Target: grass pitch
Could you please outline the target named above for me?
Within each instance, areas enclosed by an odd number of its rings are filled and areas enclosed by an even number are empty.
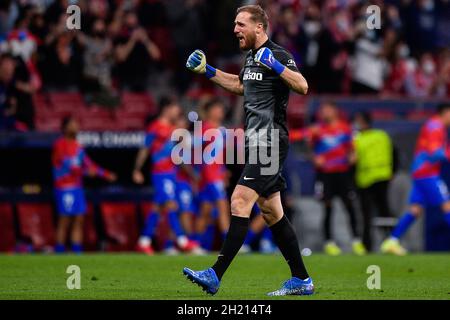
[[[288,268],[281,255],[238,255],[223,279],[219,292],[213,297],[205,294],[198,286],[193,284],[182,275],[182,267],[188,266],[194,269],[202,269],[211,265],[215,260],[215,255],[205,256],[166,256],[158,255],[150,257],[136,254],[87,254],[81,255],[0,255],[0,299],[203,299],[267,299],[266,292],[279,288],[282,282],[290,276]],[[346,255],[336,257],[314,254],[304,259],[316,286],[316,295],[306,297],[270,298],[277,299],[450,299],[450,254],[420,254],[403,257],[372,255],[361,257]],[[66,285],[67,278],[71,275],[66,272],[68,265],[78,265],[81,270],[81,290],[69,290]],[[366,269],[371,265],[378,265],[381,271],[381,290],[368,290],[367,285],[368,274]]]

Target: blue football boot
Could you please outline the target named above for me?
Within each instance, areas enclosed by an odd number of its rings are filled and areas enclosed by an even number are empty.
[[[314,292],[314,285],[311,278],[304,280],[294,277],[292,277],[283,283],[283,285],[281,289],[271,292],[266,295],[271,296],[275,296],[296,295],[312,295]]]
[[[219,289],[220,282],[215,272],[212,268],[200,271],[195,271],[185,267],[183,270],[183,274],[187,276],[188,279],[202,287],[203,290],[212,295],[216,294]]]

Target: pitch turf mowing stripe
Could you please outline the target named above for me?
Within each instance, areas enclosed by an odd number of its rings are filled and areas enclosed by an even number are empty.
[[[207,267],[214,262],[216,256],[156,256],[150,257],[134,254],[86,254],[81,256],[73,255],[0,255],[0,299],[202,299],[286,299],[282,297],[266,297],[265,293],[276,289],[289,277],[288,268],[280,255],[239,255],[223,278],[222,285],[218,293],[213,297],[207,295],[196,286],[186,280],[182,273],[182,267],[187,266],[195,270]],[[360,257],[349,255],[334,257],[316,254],[304,259],[316,286],[316,295],[306,297],[291,297],[287,299],[450,299],[450,254],[421,254],[402,257],[375,255]],[[69,276],[66,272],[68,265],[78,265],[81,269],[81,290],[68,290],[65,282]],[[366,272],[368,265],[378,265],[381,270],[381,290],[369,290],[366,285],[367,279],[370,275]]]

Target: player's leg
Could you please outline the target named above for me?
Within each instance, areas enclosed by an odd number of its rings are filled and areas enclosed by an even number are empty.
[[[195,211],[194,206],[194,197],[192,189],[187,183],[177,183],[177,200],[179,208],[179,217],[181,225],[187,236],[191,238],[194,232],[193,225],[193,219]]]
[[[441,205],[442,211],[444,215],[444,218],[449,227],[450,227],[450,201],[446,201],[442,206]]]
[[[192,218],[194,214],[190,211],[182,211],[180,214],[180,222],[188,237],[190,237],[193,233],[193,226],[192,224],[193,220]]]
[[[259,196],[254,190],[248,187],[237,184],[231,198],[231,217],[230,226],[219,255],[214,265],[209,269],[202,271],[194,271],[188,268],[184,268],[183,273],[192,281],[200,286],[209,293],[214,294],[218,291],[221,279],[244,242],[249,226],[249,219],[252,208]]]
[[[278,191],[266,198],[260,197],[258,200],[258,204],[261,210],[264,221],[268,225],[272,232],[274,240],[290,267],[292,276],[303,280],[309,277],[302,260],[297,238],[294,228],[290,222],[284,214],[281,202],[280,193]]]
[[[195,238],[198,242],[201,242],[210,223],[212,212],[214,209],[214,202],[211,198],[211,184],[206,184],[208,185],[203,186],[200,191],[198,196],[199,204],[200,202],[199,209],[199,213],[196,218],[194,226]]]
[[[212,268],[213,268],[220,280],[244,242],[249,228],[249,216],[250,218],[252,208],[259,196],[254,190],[248,187],[238,184],[234,190],[231,199],[231,217],[230,226],[220,253],[216,262]]]
[[[381,252],[385,253],[389,253],[397,255],[404,255],[407,253],[406,249],[401,246],[399,240],[407,231],[419,216],[423,213],[423,209],[427,202],[426,190],[429,186],[426,178],[421,180],[413,180],[412,188],[410,193],[408,210],[404,213],[391,233],[390,237],[383,241],[380,248]]]
[[[57,189],[55,192],[56,207],[59,214],[56,233],[56,239],[55,252],[60,253],[65,252],[65,248],[66,242],[72,222],[72,218],[77,212],[78,214],[76,204],[78,199],[77,199],[75,190],[71,189],[66,190]]]
[[[84,193],[83,189],[78,189],[74,191],[74,198],[73,211],[75,212],[72,224],[71,237],[71,247],[73,252],[77,253],[81,253],[83,248],[82,245],[83,241],[84,225],[84,215],[87,211],[87,204]]]
[[[383,181],[373,184],[373,192],[374,204],[377,208],[378,216],[383,217],[393,217],[393,215],[389,205],[388,197],[389,181]],[[393,228],[389,226],[381,228],[385,236],[391,233]]]
[[[71,234],[71,241],[72,251],[76,253],[81,253],[82,251],[83,236],[84,226],[84,215],[80,214],[73,217],[73,220]]]
[[[324,247],[324,251],[328,254],[334,256],[341,254],[341,250],[333,239],[331,231],[333,209],[332,204],[333,199],[337,193],[334,186],[333,181],[333,174],[324,173],[320,175],[320,180],[322,184],[322,189],[321,200],[323,207],[323,229],[325,242]]]
[[[62,215],[60,214],[58,219],[56,233],[56,241],[55,252],[60,253],[64,252],[65,250],[65,245],[67,238],[69,228],[71,224],[71,217],[69,216]]]
[[[361,240],[358,228],[356,214],[353,203],[353,199],[356,194],[353,187],[353,183],[349,172],[346,172],[339,175],[341,183],[340,189],[341,191],[339,195],[341,199],[349,218],[350,226],[352,237],[352,251],[357,255],[366,255],[367,251]]]
[[[166,201],[163,207],[163,211],[167,213],[167,215],[170,227],[175,236],[177,246],[182,250],[188,252],[198,247],[198,243],[189,239],[186,235],[180,222],[178,214],[178,203],[173,199],[169,199],[171,200]]]
[[[391,234],[391,238],[398,240],[405,234],[410,227],[420,215],[422,215],[424,207],[428,203],[434,199],[430,199],[430,195],[434,196],[434,192],[430,192],[430,188],[436,188],[435,192],[438,192],[439,197],[439,190],[436,183],[428,179],[414,180],[410,196],[408,209],[405,213],[399,220],[396,226]],[[443,202],[439,202],[439,204]]]
[[[160,216],[161,208],[157,203],[155,203],[147,214],[141,234],[138,240],[137,247],[137,251],[142,252],[148,255],[152,255],[154,252],[152,245],[152,239],[155,233],[157,227],[160,220]],[[157,200],[156,196],[153,200]]]
[[[285,282],[280,290],[269,293],[269,295],[292,295],[313,294],[314,287],[305,267],[302,259],[296,234],[292,225],[284,214],[279,191],[265,198],[261,197],[258,200],[258,204],[261,210],[264,220],[271,230],[275,241],[290,268],[292,278]]]
[[[358,189],[360,205],[361,207],[363,222],[363,234],[362,238],[364,246],[370,251],[372,250],[372,238],[371,234],[372,218],[372,206],[374,203],[372,195],[373,190],[373,186],[370,187]]]
[[[223,182],[217,182],[212,184],[210,190],[210,199],[215,203],[217,210],[218,215],[217,217],[219,230],[220,230],[223,239],[224,239],[228,231],[230,224],[230,207],[225,186]]]
[[[208,200],[207,200],[202,197],[201,200],[199,213],[195,221],[194,227],[195,239],[197,241],[201,242],[208,227],[210,223],[211,219],[211,215],[214,208],[214,207],[213,203]]]
[[[437,180],[435,184],[435,191],[433,192],[434,200],[435,203],[440,203],[441,210],[444,215],[444,219],[450,228],[450,197],[448,189],[446,184],[443,180],[439,178],[440,179],[435,179]]]
[[[386,253],[398,255],[402,256],[407,253],[406,249],[402,247],[400,243],[400,239],[407,231],[410,227],[415,221],[423,212],[423,208],[421,204],[416,203],[410,205],[405,214],[401,217],[391,233],[390,237],[383,241],[381,245],[380,249],[382,253]]]

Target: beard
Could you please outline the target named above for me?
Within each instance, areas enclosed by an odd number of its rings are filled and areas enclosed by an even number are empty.
[[[254,49],[256,41],[256,35],[255,33],[251,33],[251,34],[246,35],[244,39],[244,43],[243,44],[239,43],[240,49],[243,50],[247,50]]]

